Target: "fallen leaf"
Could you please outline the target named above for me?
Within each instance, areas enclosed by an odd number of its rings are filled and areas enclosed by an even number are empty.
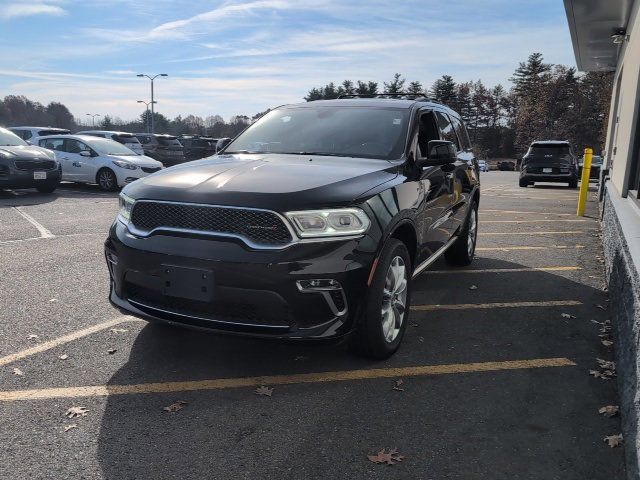
[[[608,376],[601,372],[596,370],[590,370],[589,373],[591,375],[595,378],[599,378],[605,380],[610,380],[611,378],[612,377]]]
[[[397,379],[399,380],[396,380],[392,389],[396,391],[404,391],[404,388],[400,388],[403,384],[404,383],[402,379]]]
[[[174,403],[168,406],[163,407],[163,410],[172,413],[176,412],[182,409],[187,405],[186,401],[179,400]]]
[[[424,337],[420,336],[418,338],[419,342],[424,342]]]
[[[308,359],[308,357],[306,356],[302,356],[302,355],[300,356],[296,356],[294,359],[294,361],[303,361]]]
[[[469,288],[469,290],[476,290],[479,288],[475,285],[471,285]]]
[[[606,436],[603,440],[612,448],[618,447],[618,446],[622,445],[623,441],[623,437],[621,433],[616,435]]]
[[[255,389],[255,394],[265,396],[271,397],[272,395],[273,389],[263,385]]]
[[[119,328],[114,328],[110,330],[110,331],[114,333],[123,333],[128,331],[127,329]]]
[[[62,360],[64,360],[68,359],[68,355],[67,354],[63,354],[58,357],[58,358]]]
[[[613,370],[615,370],[616,366],[615,362],[611,361],[607,361],[600,358],[596,358],[597,361],[599,365],[602,369]]]
[[[612,327],[607,325],[603,325],[600,329],[600,332],[604,333],[609,332],[612,330]]]
[[[79,417],[87,415],[88,409],[84,407],[80,406],[73,406],[66,411],[65,415],[69,418]]]
[[[71,424],[64,427],[64,431],[66,432],[72,429],[78,428],[78,425],[76,424]]]
[[[40,337],[37,336],[39,335],[32,334],[28,335],[27,339],[32,340],[36,340]]]
[[[612,405],[608,405],[599,409],[599,413],[609,418],[614,416],[618,414],[619,412],[619,407],[617,406]]]
[[[107,350],[107,353],[111,355],[117,352],[117,349],[113,348],[111,348]]]
[[[609,347],[611,347],[613,344],[613,342],[609,340],[601,340],[601,342],[604,346]]]
[[[610,377],[615,377],[617,376],[615,372],[616,371],[610,370],[604,370],[603,373],[605,376]]]
[[[611,323],[611,321],[609,320],[605,320],[602,322],[597,321],[592,319],[591,322],[596,324],[604,326],[605,325],[610,325]]]
[[[576,316],[568,314],[569,313],[563,313],[561,314],[563,318],[567,318],[574,319],[576,318]]]
[[[602,306],[604,305],[599,304],[595,304],[595,307],[600,309],[602,310],[606,310],[606,307]]]
[[[378,464],[382,464],[393,465],[404,460],[405,456],[399,454],[396,448],[387,451],[386,453],[386,449],[382,449],[374,455],[369,454],[367,457],[371,462]]]
[[[52,298],[48,301],[51,302],[56,302],[59,300],[56,298]]]
[[[19,376],[23,376],[24,374],[25,373],[18,368],[14,368],[13,370],[13,374]]]

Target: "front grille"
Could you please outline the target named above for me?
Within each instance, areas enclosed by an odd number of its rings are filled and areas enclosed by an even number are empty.
[[[158,291],[125,281],[124,285],[126,297],[131,301],[141,303],[155,309],[166,310],[167,312],[224,322],[259,326],[290,327],[292,322],[289,316],[283,312],[270,312],[253,304],[234,302],[216,302],[212,303],[167,296]]]
[[[48,170],[54,169],[56,166],[56,162],[51,160],[45,160],[36,159],[32,160],[15,160],[16,169],[25,171]]]
[[[153,173],[158,171],[162,168],[158,167],[141,167],[142,171],[146,173]]]
[[[135,202],[131,217],[131,224],[137,229],[145,232],[149,232],[155,229],[170,229],[236,236],[246,240],[250,243],[259,245],[276,247],[289,244],[292,240],[290,232],[280,217],[273,212],[268,211],[247,209],[147,201]]]
[[[343,290],[341,289],[335,289],[337,290],[332,290],[330,291],[330,295],[336,307],[339,312],[343,312],[345,310],[346,306],[344,298]]]

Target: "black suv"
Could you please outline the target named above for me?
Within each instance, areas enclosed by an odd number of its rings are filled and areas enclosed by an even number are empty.
[[[216,145],[217,139],[209,137],[197,136],[189,136],[185,135],[178,138],[179,142],[184,146],[184,156],[187,161],[195,160],[208,157],[216,153]]]
[[[0,127],[0,189],[23,188],[35,188],[42,193],[52,193],[57,187],[61,180],[61,164],[57,161],[54,153],[46,149],[36,146],[32,146],[12,132],[7,129]]]
[[[525,187],[532,185],[536,182],[555,182],[568,183],[570,188],[577,188],[578,184],[578,166],[577,159],[569,142],[565,141],[535,141],[530,145],[529,149],[522,159],[520,172],[519,187]]]
[[[479,174],[465,127],[456,113],[442,105],[406,98],[349,98],[283,106],[270,111],[233,140],[218,155],[159,172],[124,187],[120,197],[120,211],[104,246],[111,279],[110,301],[124,312],[144,318],[199,328],[277,338],[332,338],[351,334],[351,344],[361,353],[377,358],[389,357],[398,347],[405,331],[411,302],[412,280],[443,254],[452,265],[468,265],[474,257],[478,222]]]
[[[144,151],[144,155],[148,156],[160,162],[166,167],[186,162],[183,146],[175,136],[164,134],[156,134],[136,133],[135,136],[142,145]]]

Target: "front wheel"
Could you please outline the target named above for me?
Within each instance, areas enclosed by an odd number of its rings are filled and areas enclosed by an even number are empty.
[[[393,238],[388,240],[380,256],[367,296],[367,302],[362,316],[358,321],[352,340],[351,346],[358,354],[377,359],[385,359],[392,355],[400,346],[407,325],[411,296],[411,281],[412,269],[411,258],[405,244],[399,240]]]
[[[449,264],[459,266],[465,266],[470,264],[473,260],[477,241],[478,212],[478,204],[474,201],[470,207],[467,219],[463,228],[457,239],[449,249],[445,253],[445,258]]]
[[[524,188],[528,187],[529,183],[529,182],[523,179],[520,179],[519,182],[519,186]]]
[[[574,179],[569,182],[569,188],[574,189],[578,188],[578,180],[576,179]]]
[[[41,193],[49,194],[54,192],[58,185],[57,183],[55,184],[40,185],[36,186],[36,190]]]
[[[106,191],[114,191],[118,186],[116,177],[113,171],[107,168],[103,168],[98,172],[97,177],[97,182],[101,190]]]

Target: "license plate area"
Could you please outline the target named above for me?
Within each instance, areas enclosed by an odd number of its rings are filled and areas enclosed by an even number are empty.
[[[162,265],[163,295],[193,300],[207,302],[213,301],[214,297],[214,280],[212,271],[192,268],[182,267],[170,265]]]
[[[553,171],[553,169],[551,168],[543,168],[543,173],[552,173]]]
[[[46,180],[47,176],[47,172],[35,171],[33,173],[33,178],[36,180]]]

